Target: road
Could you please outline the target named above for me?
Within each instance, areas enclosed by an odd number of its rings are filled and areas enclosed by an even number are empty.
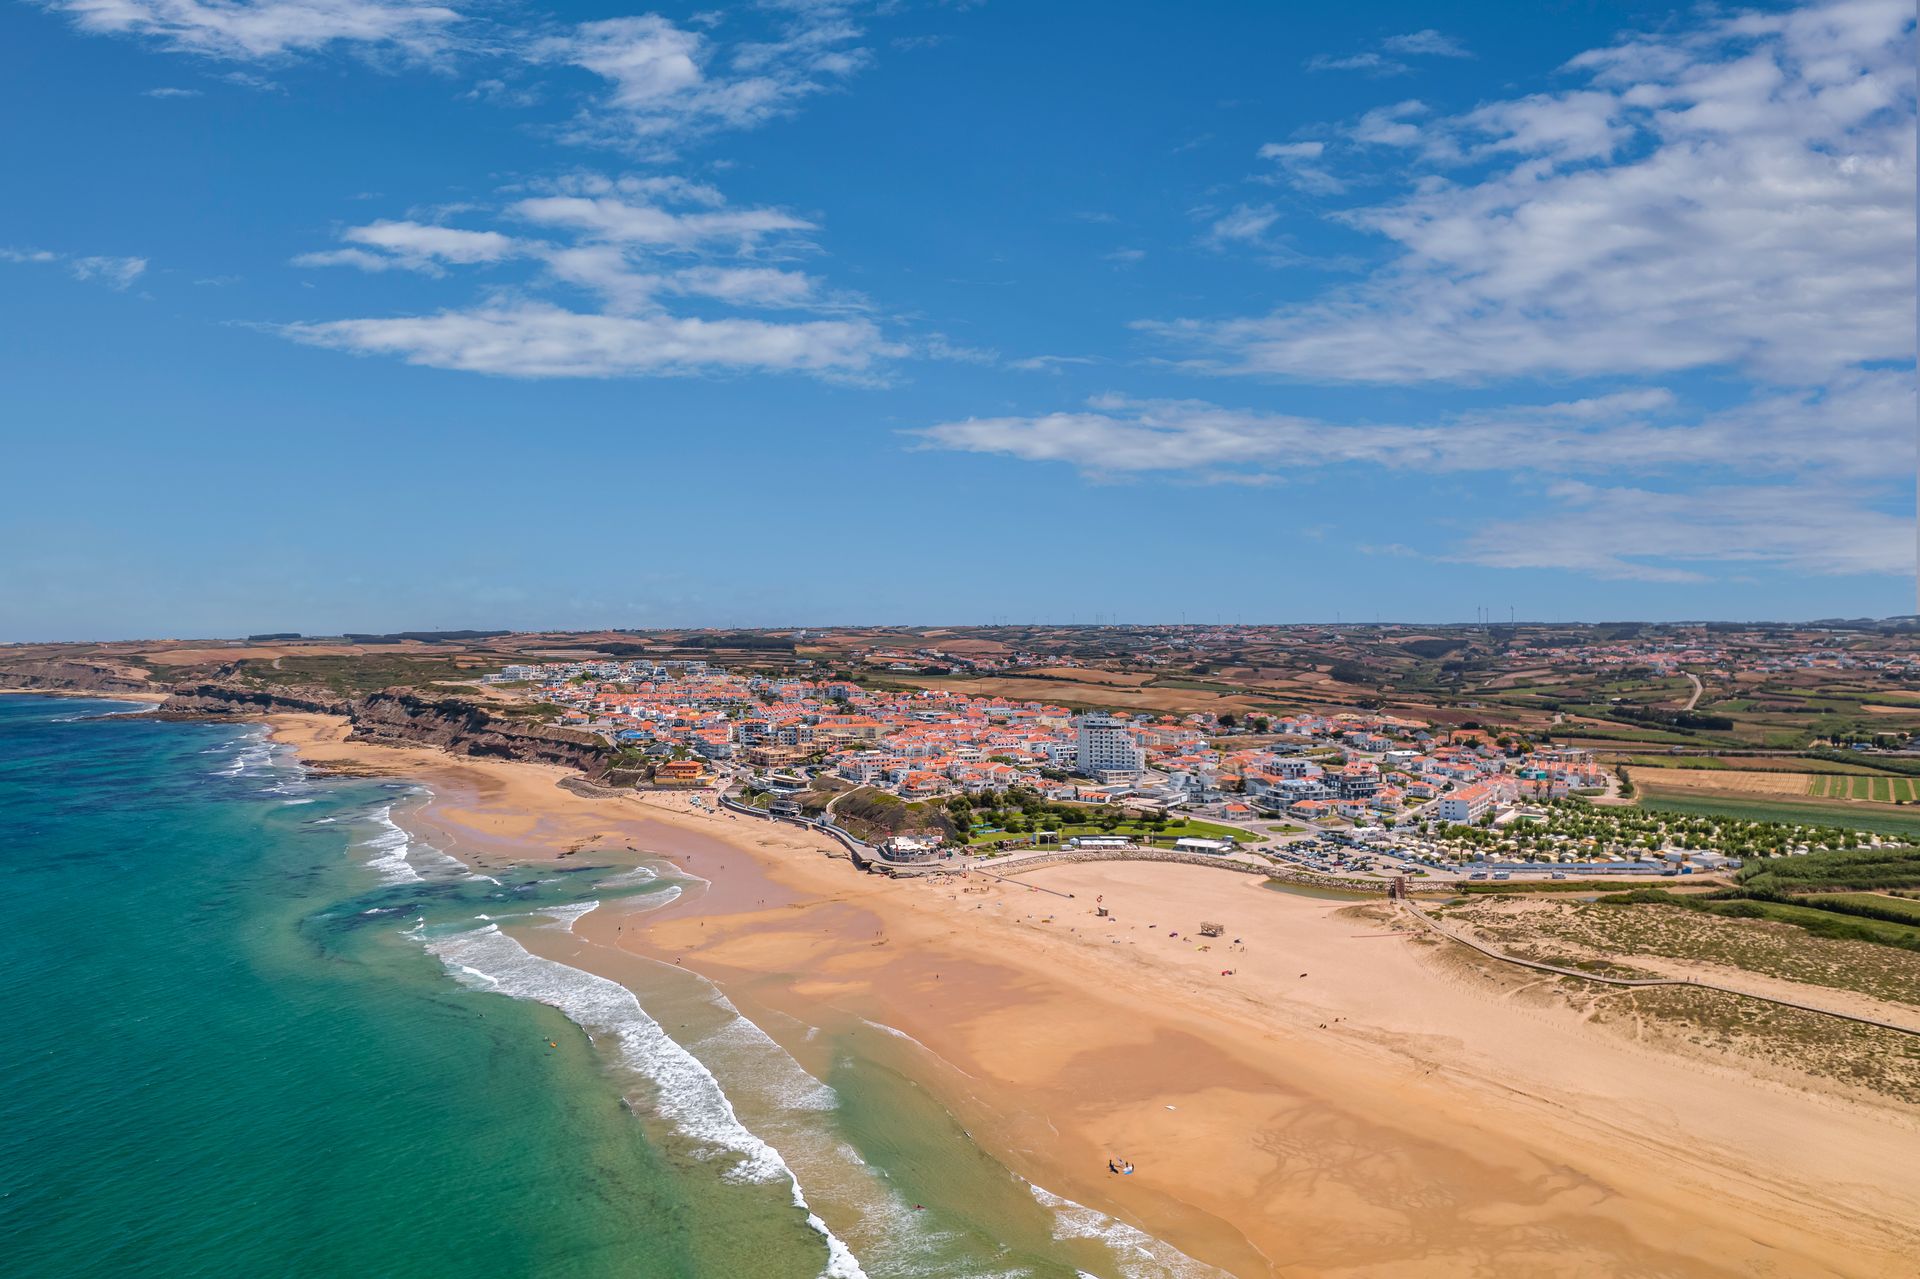
[[[1691,697],[1682,709],[1687,712],[1694,710],[1703,693],[1703,685],[1699,678],[1690,672],[1683,672],[1684,677],[1691,683],[1693,691]]]

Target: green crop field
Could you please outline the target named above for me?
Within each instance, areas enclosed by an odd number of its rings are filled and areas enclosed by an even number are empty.
[[[1844,804],[1786,799],[1775,801],[1753,798],[1680,797],[1666,794],[1642,799],[1639,806],[1647,810],[1699,816],[1725,816],[1751,821],[1793,823],[1807,825],[1841,827],[1920,840],[1920,815]]]
[[[1916,925],[1920,925],[1920,901],[1880,893],[1833,893],[1812,895],[1805,900],[1811,904],[1825,908],[1844,906],[1862,907],[1899,915]]]
[[[1920,785],[1912,778],[1899,778],[1882,775],[1850,775],[1831,774],[1812,776],[1807,794],[1815,798],[1869,801],[1883,803],[1920,803]]]

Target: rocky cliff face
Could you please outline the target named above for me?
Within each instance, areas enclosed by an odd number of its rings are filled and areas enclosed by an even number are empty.
[[[370,694],[351,703],[352,739],[386,744],[432,746],[455,754],[492,757],[551,764],[577,769],[593,780],[603,779],[608,773],[610,749],[597,735],[571,729],[501,719],[469,701],[398,687]]]
[[[11,661],[0,668],[0,688],[117,692],[153,691],[154,687],[141,668],[55,659]]]
[[[457,754],[546,763],[576,769],[592,780],[622,782],[625,778],[608,779],[611,749],[594,733],[500,718],[471,701],[413,688],[391,688],[348,700],[322,688],[290,686],[259,687],[216,681],[177,685],[155,714],[168,719],[237,719],[289,712],[341,715],[351,720],[351,739],[388,745],[433,747]]]
[[[258,688],[220,683],[207,682],[177,685],[155,713],[164,718],[198,719],[215,718],[241,718],[279,712],[349,714],[351,703],[324,690],[282,687]]]

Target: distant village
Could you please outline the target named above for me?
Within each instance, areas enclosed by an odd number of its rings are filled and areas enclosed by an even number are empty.
[[[1062,706],[937,690],[875,692],[849,680],[737,674],[700,661],[658,662],[608,660],[509,666],[488,679],[561,709],[560,724],[599,733],[612,744],[652,759],[658,781],[701,785],[715,767],[743,767],[773,772],[808,767],[910,800],[1002,792],[1017,785],[1055,801],[1168,809],[1214,807],[1223,813],[1387,829],[1411,821],[1478,824],[1520,804],[1605,788],[1609,778],[1584,749],[1544,746],[1483,729],[1432,730],[1424,723],[1373,713],[1233,718],[1075,712]]]

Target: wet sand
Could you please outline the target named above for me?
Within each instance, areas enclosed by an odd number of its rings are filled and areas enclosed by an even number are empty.
[[[1254,878],[1200,867],[1114,863],[1049,868],[1004,884],[983,880],[893,881],[859,874],[823,840],[789,827],[695,812],[683,794],[587,799],[558,788],[563,770],[345,743],[343,723],[321,716],[275,717],[275,732],[312,762],[388,772],[431,785],[437,799],[411,818],[434,843],[480,865],[632,849],[668,858],[709,884],[644,916],[597,910],[578,921],[569,960],[618,980],[636,964],[677,963],[713,980],[745,1011],[767,1010],[831,1030],[869,1020],[902,1034],[917,1078],[943,1100],[977,1141],[1023,1176],[1123,1219],[1237,1275],[1907,1275],[1920,1248],[1920,1118],[1909,1108],[1863,1104],[1812,1084],[1791,1088],[1626,1040],[1567,1011],[1521,1001],[1460,967],[1443,944],[1396,934],[1347,904],[1275,892]],[[1105,1172],[1114,1155],[1135,1162],[1131,1178]],[[1203,919],[1227,926],[1218,940],[1195,936]]]

